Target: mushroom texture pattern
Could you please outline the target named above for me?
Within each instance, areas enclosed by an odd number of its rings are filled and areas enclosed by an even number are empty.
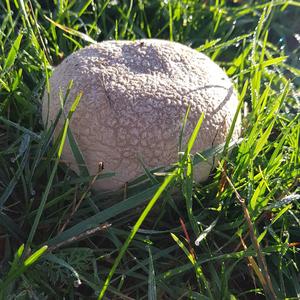
[[[99,162],[102,162],[106,171],[116,172],[114,177],[96,181],[94,188],[101,190],[115,190],[121,187],[127,182],[142,174],[143,170],[140,158],[148,168],[170,165],[177,160],[180,131],[186,111],[190,106],[190,111],[183,138],[183,145],[188,139],[203,111],[205,117],[193,148],[194,152],[204,150],[223,143],[229,131],[238,103],[231,81],[220,67],[203,54],[179,43],[154,39],[145,39],[134,41],[106,41],[86,47],[72,54],[56,67],[50,79],[50,95],[45,91],[42,110],[44,123],[47,127],[54,121],[61,108],[60,94],[64,95],[71,80],[73,85],[64,109],[67,113],[76,96],[82,91],[82,98],[70,122],[70,127],[84,158],[91,175],[97,174]],[[202,181],[207,178],[211,169],[211,163],[203,163],[194,170],[196,180]],[[68,142],[63,151],[63,160],[67,162],[73,170],[78,171],[77,165]],[[238,120],[232,138],[237,139],[240,133],[240,120]],[[57,135],[63,124],[62,116],[55,131]]]

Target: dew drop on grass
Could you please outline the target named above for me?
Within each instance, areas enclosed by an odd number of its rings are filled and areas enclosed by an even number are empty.
[[[113,0],[109,2],[110,6],[117,6],[119,3],[119,1],[117,0]]]
[[[80,279],[78,279],[73,282],[75,283],[73,283],[75,288],[78,288],[82,283]]]

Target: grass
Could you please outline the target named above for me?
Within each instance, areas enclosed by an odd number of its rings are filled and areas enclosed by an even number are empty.
[[[0,299],[95,299],[103,297],[109,299],[300,299],[299,269],[300,265],[299,252],[300,243],[299,142],[300,129],[299,120],[299,27],[300,5],[298,1],[194,1],[190,0],[156,1],[65,1],[6,0],[0,2],[0,262]],[[171,177],[159,176],[148,170],[129,187],[125,198],[122,193],[97,193],[91,190],[91,183],[111,174],[92,177],[83,166],[78,177],[59,159],[66,136],[72,140],[72,134],[68,127],[69,114],[60,138],[53,143],[53,128],[44,131],[41,121],[41,96],[54,66],[69,54],[90,43],[110,39],[136,39],[140,38],[162,38],[181,42],[205,53],[223,67],[232,79],[239,94],[243,125],[242,138],[236,146],[231,143],[229,137],[225,145],[192,156],[190,152],[197,128],[175,166]],[[192,182],[193,165],[217,153],[221,154],[220,163],[208,181],[202,184]],[[83,160],[74,141],[71,148],[78,162]],[[80,99],[73,99],[75,109]]]

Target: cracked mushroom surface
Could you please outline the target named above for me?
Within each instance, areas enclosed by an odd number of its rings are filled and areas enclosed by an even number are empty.
[[[82,91],[81,100],[70,122],[70,127],[84,158],[91,175],[97,174],[99,162],[103,163],[105,171],[115,172],[116,176],[97,181],[94,186],[97,190],[115,190],[122,187],[127,182],[144,173],[140,158],[148,168],[167,166],[177,161],[179,140],[183,119],[189,106],[190,111],[183,138],[183,146],[187,141],[203,111],[205,117],[193,148],[194,152],[204,150],[223,143],[226,138],[238,104],[237,98],[230,80],[220,67],[203,54],[181,44],[163,40],[146,39],[134,41],[106,41],[86,47],[69,56],[55,68],[50,81],[50,98],[45,90],[42,111],[44,123],[48,126],[54,121],[61,107],[60,94],[65,95],[70,79],[74,82],[64,109],[67,113],[76,96]],[[210,163],[203,163],[194,168],[195,180],[202,181],[207,178],[212,167]],[[61,158],[67,162],[73,170],[78,171],[78,166],[67,141]],[[240,133],[240,119],[236,124],[232,138],[237,139]],[[64,118],[61,118],[56,129],[56,136],[62,127]]]

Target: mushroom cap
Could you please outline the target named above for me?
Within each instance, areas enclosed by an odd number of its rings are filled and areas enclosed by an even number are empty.
[[[48,94],[45,90],[42,111],[44,123],[54,121],[61,107],[60,94],[64,95],[71,80],[73,80],[73,85],[64,110],[68,111],[76,96],[82,91],[81,100],[70,122],[70,127],[84,158],[91,175],[97,174],[99,162],[103,163],[105,170],[115,172],[116,176],[95,182],[95,189],[115,190],[144,172],[140,158],[149,169],[177,162],[179,139],[184,117],[189,106],[190,110],[183,138],[183,146],[187,141],[203,111],[205,117],[193,148],[194,153],[224,143],[238,105],[238,101],[231,82],[222,69],[205,55],[179,43],[154,39],[145,39],[134,41],[106,41],[83,48],[68,57],[54,69],[50,82],[50,103],[48,103]],[[77,165],[67,141],[61,158],[67,162],[73,170],[78,171]],[[211,169],[211,164],[201,165],[195,171],[196,180],[202,181],[207,178]],[[232,136],[235,140],[240,135],[240,121],[238,121]],[[56,136],[63,125],[63,118],[61,118],[56,129]]]

